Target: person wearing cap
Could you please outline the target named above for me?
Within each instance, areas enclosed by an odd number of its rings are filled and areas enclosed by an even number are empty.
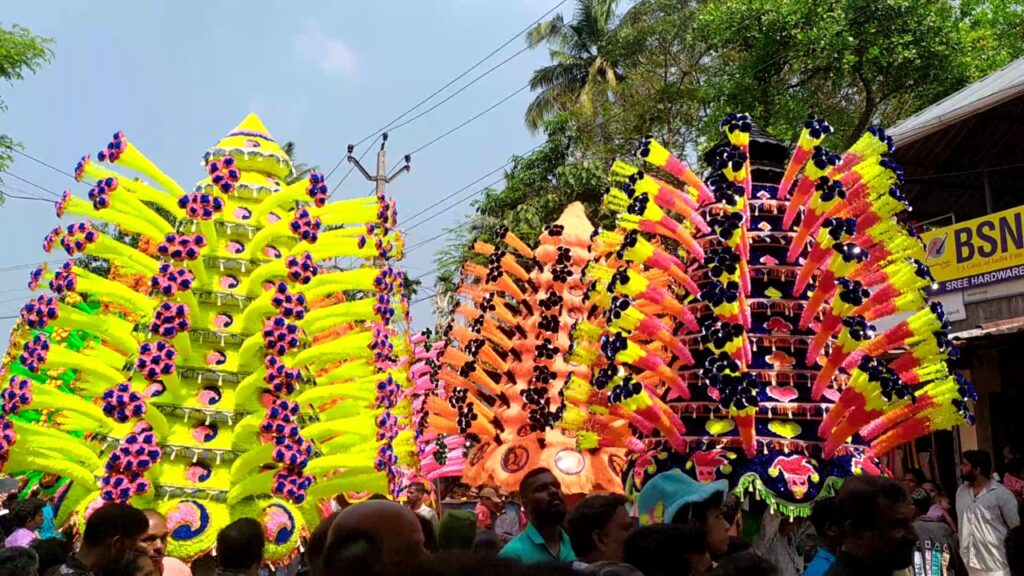
[[[525,530],[506,545],[500,552],[499,557],[516,559],[527,565],[540,564],[568,564],[576,561],[569,536],[561,527],[566,517],[567,510],[558,479],[547,468],[536,468],[527,473],[520,482],[519,492],[526,509],[529,522]]]
[[[719,480],[708,483],[701,483],[676,468],[657,475],[646,483],[639,495],[637,503],[641,525],[664,524],[692,525],[704,530],[707,536],[707,550],[713,557],[722,555],[727,551],[729,543],[729,524],[723,517],[722,506],[728,487],[727,480]]]
[[[474,510],[477,517],[477,531],[490,531],[494,529],[495,520],[503,512],[505,507],[503,502],[494,489],[489,487],[485,487],[479,491],[478,495],[479,501]]]

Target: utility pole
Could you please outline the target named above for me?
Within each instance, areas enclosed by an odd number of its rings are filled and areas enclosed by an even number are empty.
[[[392,182],[400,175],[405,172],[409,172],[411,168],[411,155],[408,154],[404,156],[404,165],[390,175],[387,175],[386,146],[388,135],[386,131],[382,135],[382,142],[377,155],[377,160],[376,173],[371,176],[354,155],[355,145],[349,144],[347,150],[347,160],[354,165],[367,181],[375,182],[375,192],[378,198],[384,198],[386,191],[386,185]]]

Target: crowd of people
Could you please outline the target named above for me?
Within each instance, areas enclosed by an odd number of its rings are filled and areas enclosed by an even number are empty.
[[[901,482],[886,477],[856,476],[848,479],[834,497],[818,498],[806,523],[768,511],[752,544],[743,540],[742,505],[723,482],[700,483],[677,470],[659,474],[646,484],[634,504],[621,494],[590,494],[569,510],[557,478],[547,469],[537,468],[524,475],[517,495],[526,515],[509,509],[504,498],[491,488],[480,490],[477,510],[451,510],[441,517],[427,502],[428,488],[422,484],[410,485],[404,505],[380,496],[352,505],[340,496],[333,512],[309,535],[300,558],[276,573],[317,576],[552,575],[635,576],[888,576],[902,573],[1024,576],[1024,543],[1016,494],[992,479],[990,455],[980,451],[967,451],[961,463],[962,484],[952,502],[920,472],[912,469]],[[39,498],[5,500],[0,526],[6,536],[0,555],[0,576],[259,576],[275,573],[264,565],[264,528],[254,519],[238,519],[219,531],[214,555],[189,565],[166,555],[169,532],[166,519],[157,512],[111,502],[95,510],[75,536],[55,532],[51,503]],[[938,570],[921,553],[932,550],[943,551],[936,558],[958,557],[960,561]]]

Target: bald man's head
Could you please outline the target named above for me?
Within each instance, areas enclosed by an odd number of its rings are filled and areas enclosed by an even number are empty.
[[[338,514],[330,528],[326,546],[321,559],[321,566],[324,574],[356,574],[370,576],[377,574],[399,574],[414,566],[426,556],[423,533],[415,514],[406,507],[390,501],[367,501],[350,507]]]

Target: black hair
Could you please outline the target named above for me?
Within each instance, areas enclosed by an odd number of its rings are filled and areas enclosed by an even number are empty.
[[[384,571],[384,556],[382,543],[374,534],[364,531],[351,531],[332,535],[320,559],[320,574],[328,574],[372,576],[383,575]]]
[[[0,576],[22,576],[35,573],[38,569],[38,557],[35,551],[30,548],[16,546],[0,549]]]
[[[968,463],[973,467],[979,470],[984,477],[988,479],[991,475],[992,461],[991,455],[987,451],[981,450],[969,450],[962,453],[962,459]]]
[[[410,569],[402,572],[401,576],[476,576],[480,575],[495,576],[578,576],[579,572],[574,572],[571,565],[542,564],[526,565],[514,559],[463,552],[445,552],[429,558]]]
[[[567,530],[574,553],[578,556],[585,556],[597,548],[593,538],[593,533],[604,529],[612,519],[618,510],[622,508],[628,501],[626,497],[618,494],[600,494],[587,497],[579,503],[568,517]]]
[[[1005,546],[1006,554],[1011,575],[1016,576],[1024,575],[1024,525],[1019,525],[1008,531],[1005,541]]]
[[[435,530],[432,522],[428,519],[423,517],[418,514],[414,514],[421,527],[424,538],[424,547],[428,552],[433,553],[438,552],[438,547]]]
[[[367,501],[374,501],[381,500],[386,501],[390,499],[388,497],[384,495],[379,493],[376,493],[367,498]]]
[[[724,494],[720,492],[716,492],[707,499],[703,501],[690,503],[684,505],[677,510],[671,521],[672,524],[696,524],[701,527],[705,527],[707,523],[707,519],[712,513],[721,511],[724,499]]]
[[[919,486],[927,481],[927,477],[924,471],[919,468],[911,468],[904,473],[908,474],[914,477],[916,483]]]
[[[638,528],[626,538],[623,550],[624,562],[637,568],[646,576],[688,576],[694,569],[687,555],[703,554],[707,553],[707,533],[700,527],[693,525],[665,524],[657,524]]]
[[[320,524],[312,532],[306,544],[304,553],[306,562],[311,568],[313,574],[319,574],[319,566],[321,558],[327,543],[330,529],[340,512],[334,512],[321,520]]]
[[[916,516],[926,515],[933,503],[930,495],[922,489],[918,488],[913,491],[910,495],[911,502],[915,508]]]
[[[531,470],[524,475],[519,484],[519,492],[521,499],[527,493],[529,485],[533,479],[544,474],[554,474],[547,468],[543,467],[539,467]]]
[[[713,569],[709,572],[707,576],[777,576],[778,568],[771,562],[752,552],[742,552],[725,558]]]
[[[138,564],[140,560],[148,557],[144,553],[138,550],[131,550],[120,563],[104,572],[104,576],[136,576],[138,573]]]
[[[52,538],[45,540],[37,540],[31,544],[31,548],[35,551],[38,556],[39,564],[39,573],[44,575],[48,571],[65,563],[70,555],[73,547],[71,541],[58,538]]]
[[[903,485],[891,478],[871,476],[853,476],[845,481],[836,498],[839,514],[844,527],[844,535],[870,531],[878,528],[881,521],[881,510],[891,505],[908,501],[908,494]]]
[[[426,485],[422,482],[417,481],[409,484],[407,490],[414,488],[416,488],[420,491],[426,493]]]
[[[224,527],[218,534],[216,542],[217,560],[219,567],[224,570],[243,571],[262,563],[265,544],[265,539],[262,526],[259,521],[251,518],[240,518]]]
[[[89,547],[100,547],[105,546],[116,537],[126,540],[137,539],[148,530],[148,519],[142,510],[126,504],[116,503],[107,503],[94,511],[87,520],[83,536],[83,544]]]
[[[740,497],[730,491],[724,498],[721,509],[723,517],[730,526],[734,525],[739,514],[742,505],[742,501]]]
[[[829,526],[840,527],[838,503],[835,497],[827,497],[818,500],[813,504],[811,513],[809,519],[819,538],[824,539]]]
[[[45,505],[43,501],[37,498],[30,498],[16,503],[10,513],[13,525],[17,528],[24,528],[34,518],[41,513]]]

